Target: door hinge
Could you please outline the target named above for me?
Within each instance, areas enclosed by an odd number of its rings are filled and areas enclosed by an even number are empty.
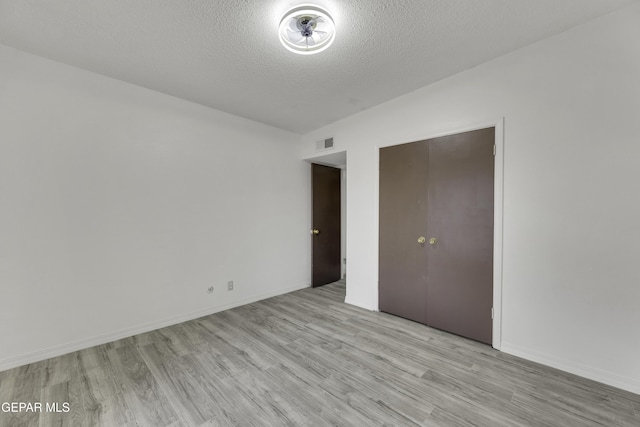
[[[494,143],[493,148],[493,154],[495,157],[496,153],[496,146]]]
[[[491,319],[494,319],[494,309],[492,306],[491,311]]]

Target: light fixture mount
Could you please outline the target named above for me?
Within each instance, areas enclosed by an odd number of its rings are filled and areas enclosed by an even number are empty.
[[[279,34],[280,40],[284,47],[295,53],[306,55],[318,53],[325,50],[332,44],[335,37],[335,25],[331,16],[326,10],[314,5],[301,5],[288,10],[281,19],[279,27]]]

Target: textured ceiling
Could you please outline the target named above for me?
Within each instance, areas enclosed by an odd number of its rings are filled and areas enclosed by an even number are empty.
[[[337,28],[336,42],[325,52],[309,56],[295,55],[280,45],[277,32],[280,17],[288,8],[309,1],[261,0],[0,0],[0,43],[55,60],[298,133],[304,133],[421,87],[634,2],[630,0],[320,0],[312,2],[332,12]]]

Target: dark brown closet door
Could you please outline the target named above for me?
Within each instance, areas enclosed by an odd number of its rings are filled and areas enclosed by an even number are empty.
[[[384,148],[380,149],[379,230],[379,310],[423,323],[427,320],[426,314],[427,304],[427,265],[425,244],[418,243],[419,238],[426,235],[427,223],[427,180],[428,146],[426,141],[412,143]]]
[[[494,143],[494,128],[490,128],[433,139],[429,141],[428,218],[428,244],[431,238],[438,240],[428,245],[428,262],[427,325],[486,343],[492,343],[493,255],[494,163],[493,147]]]
[[[495,129],[490,128],[380,149],[379,244],[379,306],[380,310],[466,337],[490,344],[492,340],[493,260],[494,159],[493,150]]]

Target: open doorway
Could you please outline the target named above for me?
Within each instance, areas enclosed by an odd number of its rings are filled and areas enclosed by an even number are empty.
[[[320,286],[340,280],[346,279],[346,164],[346,152],[338,152],[307,159],[312,165],[312,214],[310,231],[312,251],[312,287]]]

